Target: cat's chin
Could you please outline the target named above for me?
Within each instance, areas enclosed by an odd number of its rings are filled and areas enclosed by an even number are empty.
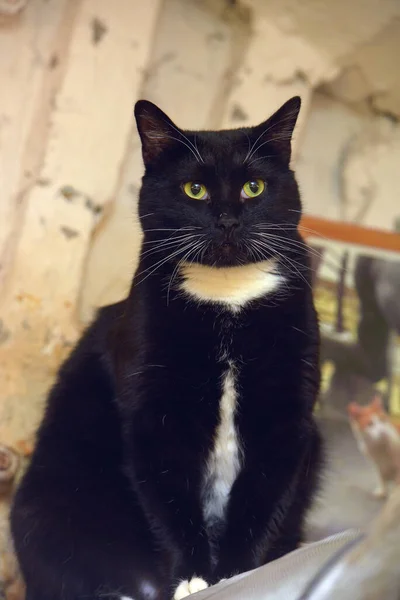
[[[216,268],[234,267],[246,264],[250,261],[246,261],[232,257],[222,257],[212,261],[202,264],[207,264],[207,266],[212,266]]]
[[[212,259],[203,259],[202,261],[198,261],[198,264],[205,266],[219,268],[233,267],[242,266],[250,263],[252,261],[237,258],[233,257],[219,257]]]
[[[242,249],[235,245],[231,244],[223,244],[214,248],[202,257],[200,263],[206,266],[210,266],[218,268],[242,266],[254,262],[254,260],[245,253]]]

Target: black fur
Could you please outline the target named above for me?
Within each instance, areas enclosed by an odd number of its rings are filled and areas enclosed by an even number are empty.
[[[28,600],[48,600],[129,596],[137,600],[169,599],[178,581],[198,575],[210,583],[260,565],[293,550],[302,539],[304,517],[316,489],[320,462],[320,439],[312,415],[319,385],[319,335],[311,291],[307,250],[297,231],[301,207],[295,178],[289,167],[290,139],[300,105],[295,97],[260,127],[224,132],[182,132],[152,104],[140,101],[135,109],[146,168],[138,206],[145,235],[140,262],[128,299],[102,310],[62,368],[51,392],[32,460],[16,496],[11,519],[16,549],[26,583]],[[237,313],[221,305],[197,303],[179,291],[180,273],[176,266],[185,255],[187,259],[218,267],[241,264],[272,257],[277,258],[277,271],[287,278],[277,292],[251,302]],[[218,423],[222,379],[230,360],[237,367],[238,404],[235,423],[242,449],[241,468],[231,490],[224,518],[205,524],[202,509],[204,471]],[[206,183],[211,198],[206,201],[192,200],[184,195],[181,185],[189,179]],[[267,182],[266,192],[251,200],[240,200],[242,184],[257,177]],[[200,236],[175,245],[174,239],[191,231]],[[227,346],[230,358],[221,356],[221,347]]]

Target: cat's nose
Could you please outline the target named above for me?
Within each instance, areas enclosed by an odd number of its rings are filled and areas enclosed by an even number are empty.
[[[223,214],[220,214],[217,222],[217,226],[222,230],[226,232],[231,231],[239,227],[240,222],[239,221],[237,217],[230,215],[226,213],[221,213]]]

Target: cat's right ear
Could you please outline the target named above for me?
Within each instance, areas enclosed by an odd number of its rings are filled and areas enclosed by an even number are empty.
[[[382,398],[379,394],[375,394],[371,403],[371,405],[374,409],[378,410],[382,410],[383,409],[383,405]]]
[[[360,413],[360,406],[354,402],[351,402],[347,407],[347,411],[350,417],[355,417],[359,415]]]
[[[154,104],[145,100],[140,100],[136,103],[134,112],[138,130],[141,140],[143,161],[146,166],[152,162],[159,156],[161,152],[174,143],[177,136],[179,137],[179,130],[165,113]]]
[[[263,145],[268,143],[279,152],[280,156],[289,164],[291,157],[291,143],[293,131],[295,127],[301,106],[301,99],[298,95],[290,99],[286,102],[268,119],[253,129],[253,136],[255,136],[254,150],[251,151],[251,156]]]

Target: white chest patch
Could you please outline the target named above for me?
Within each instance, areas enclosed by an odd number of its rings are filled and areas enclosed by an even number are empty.
[[[222,268],[212,267],[195,263],[185,263],[180,267],[183,280],[179,289],[198,301],[224,304],[233,311],[238,311],[249,302],[262,297],[276,290],[285,278],[276,272],[276,261],[272,259],[246,265]]]
[[[223,517],[230,491],[240,469],[240,449],[234,422],[237,403],[236,378],[236,368],[230,360],[228,369],[224,373],[222,381],[222,393],[220,401],[219,422],[214,441],[214,446],[207,462],[204,483],[203,513],[206,523]]]

